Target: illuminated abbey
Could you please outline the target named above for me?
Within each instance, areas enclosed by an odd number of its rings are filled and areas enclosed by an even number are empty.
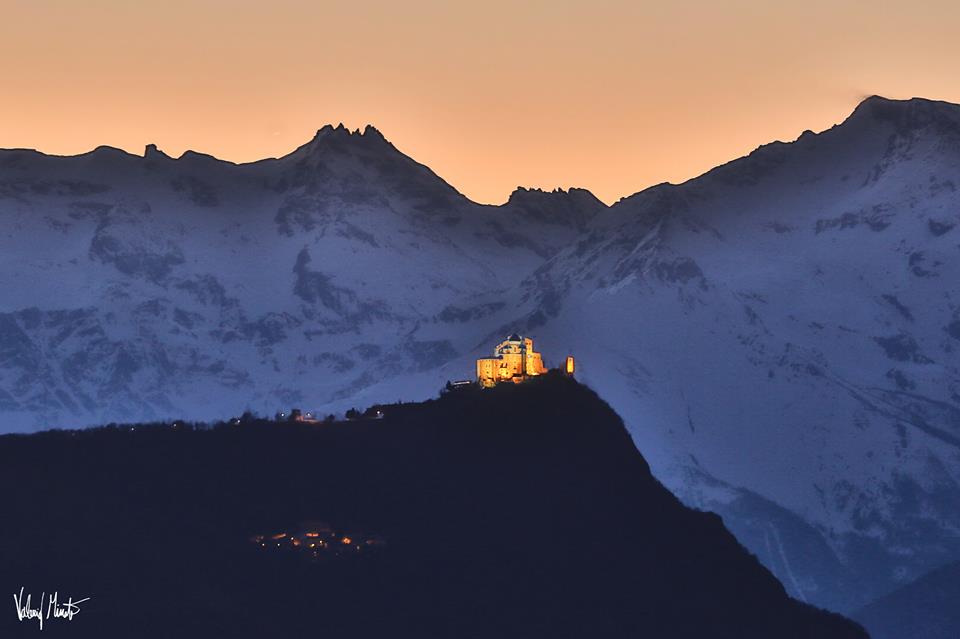
[[[477,359],[477,381],[483,387],[488,388],[504,382],[519,383],[531,377],[542,375],[547,372],[541,354],[535,351],[532,339],[513,334],[496,347],[492,358]],[[568,356],[565,366],[568,374],[573,374],[573,358]]]

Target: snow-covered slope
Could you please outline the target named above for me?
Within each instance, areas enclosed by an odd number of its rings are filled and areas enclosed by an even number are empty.
[[[502,207],[475,205],[369,128],[362,133],[324,127],[311,142],[284,158],[237,166],[192,152],[175,160],[150,147],[143,158],[106,148],[68,159],[24,151],[0,151],[0,283],[0,403],[5,431],[159,417],[209,418],[292,406],[329,412],[380,401],[431,396],[444,380],[470,376],[473,359],[510,331],[528,332],[553,364],[570,351],[578,356],[578,373],[622,414],[659,478],[688,502],[715,510],[798,598],[848,610],[960,554],[960,292],[955,285],[960,269],[960,107],[921,100],[894,102],[873,97],[833,130],[767,146],[684,185],[658,185],[607,208],[586,191],[516,191]]]
[[[960,107],[922,101],[899,103],[873,99],[863,103],[844,124],[818,135],[807,133],[791,144],[774,143],[681,186],[659,186],[622,201],[595,221],[589,234],[557,255],[522,287],[533,300],[542,295],[562,300],[540,332],[552,342],[574,339],[587,377],[627,419],[661,480],[689,501],[725,514],[733,528],[799,597],[844,608],[960,554],[960,231],[954,228],[960,220]],[[542,305],[528,305],[532,327],[541,322]]]
[[[580,205],[581,218],[543,223],[546,200],[573,198],[565,194],[525,193],[523,206],[484,207],[471,203],[427,169],[401,154],[371,127],[362,133],[326,127],[308,144],[284,158],[237,166],[190,152],[175,161],[151,146],[142,158],[104,147],[80,157],[54,158],[23,150],[0,153],[0,213],[5,231],[0,239],[2,265],[0,403],[6,430],[183,415],[210,418],[249,409],[268,411],[294,403],[315,408],[357,392],[377,381],[436,367],[474,346],[480,337],[455,330],[464,319],[483,316],[502,306],[501,295],[577,234],[593,213]],[[420,394],[435,392],[433,383]]]

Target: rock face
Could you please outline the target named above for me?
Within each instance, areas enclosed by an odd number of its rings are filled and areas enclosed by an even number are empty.
[[[852,622],[789,598],[780,583],[725,530],[719,516],[687,509],[654,478],[617,415],[590,390],[556,373],[516,386],[454,392],[428,403],[383,406],[383,418],[322,425],[251,423],[200,431],[170,428],[120,428],[0,439],[0,479],[32,486],[9,499],[4,515],[19,525],[0,530],[5,572],[39,581],[69,578],[71,593],[92,598],[69,628],[83,636],[110,636],[139,622],[138,636],[302,636],[310,634],[358,637],[687,637],[865,639],[867,635]],[[297,552],[280,531],[296,531],[308,521],[324,521],[333,529],[366,532],[330,540],[338,548],[375,537],[377,552]],[[33,497],[63,486],[90,499],[67,500],[56,509]],[[57,458],[55,467],[39,462]]]
[[[204,418],[289,407],[335,411],[388,399],[430,397],[445,380],[470,377],[475,359],[512,331],[530,334],[553,366],[571,351],[578,359],[578,372],[621,413],[657,477],[689,504],[716,511],[798,599],[849,611],[960,555],[960,303],[954,283],[960,273],[960,106],[921,100],[898,102],[871,97],[840,126],[787,143],[773,143],[682,185],[658,185],[606,207],[585,191],[553,192],[520,189],[502,206],[478,206],[395,148],[374,128],[360,133],[325,126],[312,141],[283,158],[238,166],[191,152],[175,160],[155,150],[139,158],[108,147],[67,159],[23,151],[0,151],[0,280],[0,409],[5,430],[175,417]]]

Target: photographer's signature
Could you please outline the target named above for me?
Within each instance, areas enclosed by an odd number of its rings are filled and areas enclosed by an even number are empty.
[[[80,611],[80,604],[90,600],[90,597],[85,598],[74,601],[72,597],[62,601],[57,591],[51,594],[42,593],[36,607],[34,607],[31,593],[24,596],[25,587],[21,587],[19,594],[13,593],[18,618],[19,622],[34,620],[38,622],[42,631],[45,620],[54,619],[63,619],[70,622]]]

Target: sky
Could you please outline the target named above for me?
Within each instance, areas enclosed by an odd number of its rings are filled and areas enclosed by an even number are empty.
[[[34,148],[52,154],[77,154],[105,144],[140,154],[149,142],[175,157],[189,148],[238,163],[283,155],[309,140],[326,122],[358,129],[371,122],[402,151],[430,167],[461,192],[481,203],[502,203],[515,187],[587,187],[608,204],[661,181],[681,182],[774,140],[791,140],[807,129],[819,131],[843,120],[863,98],[875,94],[894,98],[925,97],[960,103],[960,78],[954,65],[960,58],[960,3],[943,1],[759,0],[645,2],[602,0],[505,1],[361,0],[330,2],[298,0],[0,0],[0,148]]]

